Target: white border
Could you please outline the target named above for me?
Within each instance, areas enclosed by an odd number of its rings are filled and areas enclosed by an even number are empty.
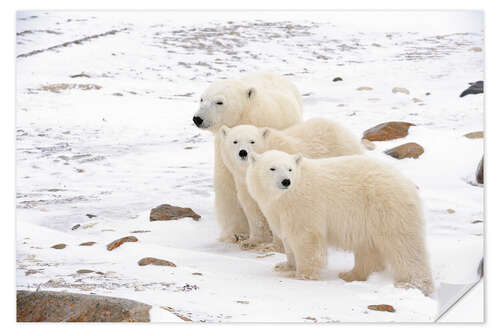
[[[427,325],[423,327],[417,324],[391,325],[344,324],[335,326],[327,325],[309,325],[289,324],[285,325],[267,324],[246,325],[238,324],[210,325],[176,325],[168,328],[164,324],[140,325],[140,329],[187,331],[202,329],[212,329],[222,332],[238,330],[243,332],[253,330],[319,330],[323,331],[342,330],[366,330],[380,332],[405,329],[405,331],[438,330],[449,329],[455,332],[466,332],[479,329],[498,329],[497,302],[494,295],[498,295],[498,273],[496,253],[500,253],[496,239],[500,234],[498,227],[500,220],[498,212],[500,166],[498,162],[500,135],[500,113],[499,100],[495,91],[499,87],[500,73],[499,66],[500,58],[497,35],[500,30],[500,12],[496,1],[472,1],[468,0],[440,1],[421,0],[417,2],[389,1],[358,1],[354,0],[343,2],[309,0],[305,1],[272,1],[257,0],[236,2],[232,0],[191,1],[185,0],[178,2],[154,1],[102,1],[92,0],[80,1],[46,0],[42,2],[33,0],[19,0],[15,2],[4,1],[1,6],[2,42],[2,83],[1,88],[4,104],[1,111],[1,156],[3,160],[1,164],[2,234],[1,243],[3,256],[2,264],[1,285],[3,289],[0,313],[4,330],[70,331],[108,330],[112,327],[96,324],[24,324],[15,324],[15,245],[14,232],[15,210],[15,189],[14,184],[15,164],[15,128],[15,87],[14,83],[15,65],[15,10],[40,9],[78,10],[83,9],[108,10],[114,9],[127,10],[167,9],[187,10],[194,9],[235,9],[239,10],[254,9],[304,9],[361,10],[365,9],[388,10],[400,9],[405,10],[485,10],[486,92],[485,98],[486,112],[486,156],[485,161],[486,203],[485,220],[487,255],[485,266],[485,291],[487,304],[485,308],[486,325],[453,324]],[[138,325],[114,324],[113,328],[125,332],[139,329]]]

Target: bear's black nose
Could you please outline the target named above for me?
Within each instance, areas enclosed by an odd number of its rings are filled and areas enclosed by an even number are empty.
[[[283,179],[281,183],[283,186],[288,187],[291,183],[289,179]]]
[[[242,158],[246,158],[248,154],[246,150],[240,150],[239,152],[239,156]]]
[[[203,119],[201,117],[195,116],[193,117],[193,121],[196,125],[197,126],[199,127],[203,122]]]

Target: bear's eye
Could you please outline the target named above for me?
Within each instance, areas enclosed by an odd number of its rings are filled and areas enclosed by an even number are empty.
[[[277,169],[273,168],[270,168],[270,171],[275,171]]]
[[[235,140],[234,142],[233,140],[233,144],[237,144],[239,142]]]
[[[250,142],[251,144],[255,144],[255,141],[251,140]]]
[[[217,105],[223,105],[223,102],[221,101],[216,102]]]
[[[292,172],[292,171],[291,167],[288,171],[291,172]]]

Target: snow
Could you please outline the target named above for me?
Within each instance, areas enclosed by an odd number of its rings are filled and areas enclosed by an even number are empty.
[[[483,154],[483,140],[462,137],[469,132],[483,130],[483,94],[457,98],[470,82],[483,79],[483,54],[470,49],[483,46],[482,14],[478,12],[311,12],[136,12],[39,12],[17,13],[17,32],[32,31],[17,36],[17,55],[114,30],[125,30],[72,45],[16,59],[17,115],[16,130],[17,189],[16,254],[18,289],[62,290],[129,298],[153,305],[152,321],[173,321],[179,318],[160,307],[172,307],[176,313],[196,321],[267,322],[301,322],[434,321],[441,303],[436,295],[426,298],[418,291],[393,288],[390,272],[375,273],[365,282],[344,283],[336,274],[352,267],[353,255],[330,249],[328,270],[321,281],[294,281],[273,271],[273,266],[284,259],[284,254],[242,251],[233,244],[217,243],[218,228],[214,216],[212,178],[213,156],[213,136],[194,127],[191,119],[198,106],[198,97],[211,81],[256,70],[272,70],[289,76],[303,94],[305,118],[323,117],[340,121],[361,137],[363,131],[384,121],[408,121],[415,124],[406,138],[376,143],[376,150],[367,153],[395,165],[418,185],[425,205],[429,250],[436,284],[465,284],[477,281],[476,268],[483,255],[483,223],[471,223],[483,219],[483,187],[472,185],[477,165]],[[164,203],[191,208],[203,218],[149,223],[149,210]],[[418,142],[426,151],[419,159],[395,160],[382,152],[405,142]],[[43,86],[63,83],[101,85],[101,89],[69,89],[56,92],[42,90]],[[178,267],[138,266],[137,261],[145,256],[172,260]],[[108,242],[132,234],[140,241],[126,244],[110,252],[105,249]],[[368,304],[393,304],[395,313],[369,311]],[[405,87],[411,94],[391,93],[394,87]],[[51,249],[57,243],[68,244],[64,250]],[[80,268],[102,273],[76,274]],[[96,241],[92,247],[77,246],[85,241]],[[369,91],[357,91],[363,85],[374,89]],[[70,78],[83,72],[91,77]],[[29,269],[38,269],[39,273],[25,275]],[[331,82],[340,75],[344,81]],[[151,231],[144,233],[130,233],[137,230]]]

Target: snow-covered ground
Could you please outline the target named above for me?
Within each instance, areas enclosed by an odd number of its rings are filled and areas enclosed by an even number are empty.
[[[352,267],[353,254],[330,250],[328,269],[322,281],[298,281],[280,276],[271,268],[285,258],[283,254],[242,251],[235,245],[216,242],[218,232],[213,209],[212,165],[212,135],[195,128],[191,120],[201,92],[213,80],[256,70],[272,70],[288,76],[303,93],[305,118],[323,117],[340,121],[361,136],[363,131],[384,121],[408,121],[416,124],[405,139],[376,143],[376,149],[368,153],[396,165],[418,185],[425,204],[429,248],[436,284],[467,284],[477,280],[477,266],[483,255],[483,223],[471,223],[483,219],[483,188],[471,185],[477,165],[483,154],[483,139],[465,139],[464,133],[483,130],[483,95],[457,96],[471,82],[483,79],[483,46],[482,15],[477,13],[327,12],[57,12],[20,12],[17,16],[17,136],[17,289],[63,290],[131,298],[154,306],[153,320],[167,320],[160,307],[171,307],[177,313],[195,321],[276,322],[393,321],[433,321],[440,306],[438,297],[425,297],[417,290],[394,289],[390,272],[375,273],[365,282],[344,283],[336,274]],[[191,208],[203,217],[198,222],[186,218],[178,221],[149,222],[149,209],[164,203]],[[419,159],[395,160],[382,152],[405,142],[418,142],[426,151]],[[172,260],[178,267],[138,266],[137,261],[145,256]],[[139,240],[108,252],[105,245],[118,238],[134,234]],[[395,313],[368,311],[367,305],[384,303],[394,305]],[[392,93],[394,86],[409,89],[410,95]],[[50,247],[60,242],[68,246],[59,251]],[[100,273],[76,274],[79,269],[89,269]],[[78,43],[62,44],[100,34]],[[92,246],[78,246],[87,241],[97,242]],[[361,85],[373,88],[359,92]]]

